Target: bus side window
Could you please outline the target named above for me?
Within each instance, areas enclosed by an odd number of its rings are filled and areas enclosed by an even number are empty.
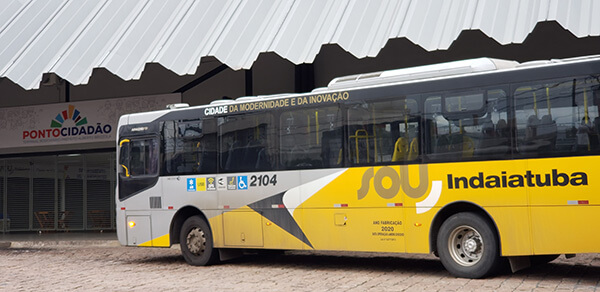
[[[466,92],[451,93],[428,97],[425,102],[425,112],[429,144],[426,148],[428,158],[434,161],[458,161],[478,159],[505,158],[510,154],[510,132],[508,124],[508,104],[506,92],[502,89],[491,89]]]
[[[600,87],[598,76],[588,76],[583,78],[573,79],[566,79],[535,84],[526,84],[518,86],[514,93],[515,103],[515,112],[517,127],[517,148],[521,156],[532,157],[538,157],[557,156],[562,154],[573,153],[584,155],[598,152],[600,148],[598,136],[598,127],[600,123],[599,111],[600,101],[598,94]]]
[[[343,136],[342,138],[343,132],[341,127],[333,127],[333,129],[327,131],[323,131],[321,136],[322,143],[321,156],[323,163],[323,167],[327,168],[330,167],[342,167],[343,161]]]
[[[396,98],[391,100],[378,102],[357,104],[352,106],[348,109],[348,159],[352,164],[363,165],[371,165],[389,163],[403,163],[417,160],[420,155],[420,135],[419,123],[420,111],[416,99],[410,96]]]
[[[166,174],[184,174],[215,173],[217,162],[216,125],[215,119],[210,118],[205,119],[170,121],[164,121],[161,126],[163,157],[162,172]]]
[[[272,115],[267,113],[223,117],[219,119],[218,125],[219,129],[220,149],[220,169],[225,172],[254,171],[267,170],[271,170],[275,163],[273,153],[275,152],[273,148],[275,144],[275,128]]]
[[[558,127],[555,119],[564,111],[558,107],[568,106],[571,102],[569,95],[572,90],[572,81],[566,81],[546,86],[543,84],[530,84],[518,87],[514,92],[515,104],[515,112],[517,131],[517,149],[520,155],[531,156],[544,156],[549,153],[557,151],[556,142],[558,138]],[[576,125],[571,120],[573,127]]]
[[[125,177],[130,177],[154,175],[158,174],[158,158],[159,154],[158,147],[158,140],[155,138],[148,138],[146,139],[133,139],[127,142],[123,139],[120,143],[120,160],[121,170],[120,174]]]
[[[301,109],[284,112],[280,115],[280,147],[279,151],[281,164],[284,169],[304,169],[328,167],[340,167],[342,163],[342,144],[341,115],[339,107],[321,107],[310,109]]]
[[[217,138],[216,123],[214,119],[209,120],[204,120],[204,134],[200,142],[201,147],[200,152],[201,150],[200,160],[201,162],[199,170],[200,173],[216,173],[217,169]]]

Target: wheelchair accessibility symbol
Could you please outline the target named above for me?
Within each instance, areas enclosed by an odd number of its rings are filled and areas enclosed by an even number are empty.
[[[238,176],[238,190],[247,190],[248,188],[248,177],[246,176]]]

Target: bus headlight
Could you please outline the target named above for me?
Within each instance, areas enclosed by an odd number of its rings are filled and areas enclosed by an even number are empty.
[[[132,228],[136,226],[136,223],[133,221],[129,221],[128,224],[129,227]]]

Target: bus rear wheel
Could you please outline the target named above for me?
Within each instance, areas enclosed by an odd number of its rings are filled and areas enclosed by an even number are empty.
[[[437,236],[437,249],[442,263],[447,270],[454,276],[468,278],[482,278],[487,276],[496,271],[500,263],[498,239],[492,226],[487,219],[475,213],[466,212],[455,214],[450,217],[441,225],[440,230]]]
[[[180,234],[180,244],[182,255],[188,264],[196,266],[205,266],[217,262],[218,252],[213,246],[213,240],[211,231],[206,221],[199,216],[192,216],[183,223]]]

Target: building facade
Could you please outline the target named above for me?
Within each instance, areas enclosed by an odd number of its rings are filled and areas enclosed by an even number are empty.
[[[564,1],[555,0],[535,1],[502,0],[444,1],[424,0],[374,1],[309,0],[295,1],[109,1],[74,1],[10,0],[0,11],[0,232],[67,230],[114,230],[115,148],[116,123],[121,114],[160,109],[171,103],[205,104],[215,99],[294,92],[306,92],[325,85],[334,77],[479,57],[491,57],[522,62],[600,54],[600,20],[594,16],[600,14],[600,0]]]

